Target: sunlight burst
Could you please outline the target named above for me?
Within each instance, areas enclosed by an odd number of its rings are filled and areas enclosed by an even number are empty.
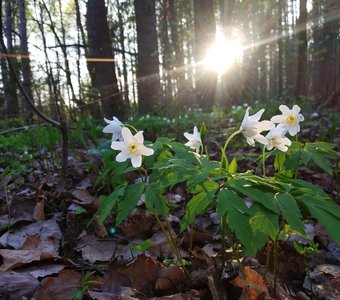
[[[214,44],[207,52],[206,59],[205,57],[204,63],[208,68],[216,71],[220,75],[224,73],[228,69],[237,61],[242,57],[243,52],[243,48],[241,44],[239,39],[226,39],[221,32],[217,32],[216,36],[216,40]]]

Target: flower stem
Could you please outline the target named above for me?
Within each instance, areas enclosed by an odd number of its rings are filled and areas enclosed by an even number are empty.
[[[167,219],[165,218],[169,233],[169,235],[167,232],[165,228],[159,218],[155,210],[153,209],[152,208],[153,215],[154,215],[156,219],[158,224],[160,225],[161,229],[167,240],[167,241],[171,248],[177,259],[180,263],[182,268],[186,274],[189,279],[189,273],[184,264],[180,256],[180,254],[174,242],[173,236],[172,236],[170,224],[169,224]]]
[[[226,151],[227,147],[230,142],[234,137],[242,132],[242,130],[240,129],[238,130],[229,136],[229,137],[225,143],[223,149],[224,153]]]
[[[130,128],[135,131],[136,134],[138,131],[133,125],[128,124],[124,124],[124,126]]]
[[[266,173],[265,162],[266,157],[265,159],[266,153],[266,146],[263,146],[262,161],[263,176],[266,177]]]

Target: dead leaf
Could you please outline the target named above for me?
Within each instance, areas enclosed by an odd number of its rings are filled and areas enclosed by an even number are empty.
[[[130,281],[131,281],[132,287],[145,294],[149,294],[152,291],[159,273],[162,268],[162,264],[153,258],[145,254],[140,254],[136,259],[127,265],[118,269],[118,272],[122,273],[127,275]]]
[[[111,239],[103,240],[105,239],[100,239],[94,235],[90,235],[86,234],[86,235],[82,236],[78,242],[76,249],[82,251],[82,257],[87,260],[93,263],[97,261],[110,261],[113,257],[115,253],[117,243]]]
[[[6,271],[12,269],[17,268],[26,264],[30,263],[34,261],[39,261],[54,258],[58,257],[57,256],[51,253],[46,252],[37,250],[36,251],[32,250],[16,250],[0,249],[0,257],[2,257],[2,264],[0,267],[0,271]]]
[[[35,266],[25,267],[25,266],[21,268],[15,269],[16,272],[21,273],[25,273],[29,274],[35,278],[37,279],[42,278],[43,278],[50,275],[57,274],[66,267],[68,266],[66,265],[50,263],[47,262],[42,264],[40,262],[39,264]]]
[[[34,210],[33,215],[33,219],[37,221],[41,221],[45,220],[44,207],[44,200],[42,200],[37,202],[35,207]]]
[[[260,296],[263,297],[263,296],[268,297],[269,295],[268,287],[264,284],[262,276],[257,273],[256,271],[252,270],[249,266],[245,266],[243,269],[243,274],[241,274],[234,279],[230,281],[233,285],[237,286],[244,289],[245,291],[246,292],[242,292],[243,297],[242,299],[246,300],[244,299],[258,300]]]
[[[6,272],[0,271],[0,299],[14,300],[21,299],[24,297],[30,298],[36,289],[40,285],[39,281],[28,274],[20,274],[12,271]]]
[[[38,300],[47,300],[45,299],[54,300],[65,300],[71,292],[80,288],[81,286],[81,282],[82,274],[74,271],[65,269],[59,272],[57,277],[48,277],[42,280],[41,285],[43,286],[32,296]]]
[[[177,285],[183,285],[185,282],[187,278],[184,272],[180,267],[176,266],[172,266],[161,269],[159,272],[158,277],[156,281],[155,288],[160,291],[165,292],[165,291],[169,291],[175,288],[176,290]]]
[[[85,207],[98,208],[99,204],[99,200],[98,198],[91,195],[88,190],[78,189],[73,191],[72,192],[71,194],[77,199],[73,201],[80,205]]]
[[[18,229],[11,232],[7,232],[0,237],[0,244],[4,247],[11,247],[18,250],[22,248],[28,236],[35,236],[33,235],[39,236],[41,240],[49,240],[54,246],[54,251],[57,252],[59,247],[60,241],[62,237],[62,234],[58,225],[55,220],[51,219],[46,221],[39,221],[26,226],[23,226]]]

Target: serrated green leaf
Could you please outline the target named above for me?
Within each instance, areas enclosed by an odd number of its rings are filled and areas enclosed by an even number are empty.
[[[251,210],[255,211],[255,212],[250,219],[250,225],[254,232],[260,232],[268,236],[273,240],[275,240],[277,235],[279,231],[279,220],[278,215],[267,209],[261,206],[257,205],[253,205]]]
[[[305,234],[304,224],[303,224],[302,220],[302,216],[299,208],[294,197],[287,193],[282,193],[284,194],[279,194],[275,195],[275,198],[277,202],[278,206],[283,217],[289,225],[300,233]]]
[[[124,186],[120,186],[115,189],[113,193],[106,197],[101,197],[100,200],[100,205],[98,209],[99,219],[98,221],[100,225],[102,225],[104,221],[111,211],[117,202],[118,198],[122,196],[123,196],[125,191],[125,187]]]
[[[169,214],[169,210],[167,200],[161,193],[153,189],[151,185],[146,188],[145,195],[145,204],[148,210],[149,209],[154,209],[158,215],[162,215],[163,217],[167,217]]]
[[[229,165],[228,170],[229,173],[233,174],[237,172],[237,163],[236,158],[235,156]]]
[[[185,210],[185,214],[182,220],[180,227],[180,232],[184,231],[187,226],[192,223],[196,216],[203,212],[209,205],[216,191],[214,191],[207,193],[204,191],[194,196],[188,203]]]
[[[275,212],[279,212],[276,204],[274,200],[274,194],[270,192],[264,192],[258,189],[253,187],[250,182],[242,179],[232,179],[228,181],[228,185],[244,195],[248,196],[248,197],[264,206],[265,207]]]
[[[293,151],[292,154],[289,152],[290,155],[288,156],[287,157],[284,163],[285,169],[290,170],[294,170],[299,166],[300,162],[301,150],[295,150],[297,151]]]
[[[284,167],[284,163],[286,159],[286,155],[285,153],[281,153],[276,155],[275,154],[274,165],[275,170],[282,171],[284,170],[283,165]]]
[[[122,223],[122,222],[136,206],[143,192],[145,187],[145,183],[140,182],[142,183],[138,183],[131,185],[129,185],[126,189],[123,200],[119,203],[118,208],[119,210],[116,221],[116,226],[117,226]]]
[[[336,210],[336,212],[335,213],[331,213],[328,205],[326,206],[320,206],[315,204],[319,202],[314,199],[310,197],[299,197],[313,216],[318,219],[319,222],[323,225],[330,236],[339,246],[340,244],[340,234],[339,236],[340,220],[339,215],[340,211],[340,207],[336,205],[333,206],[334,210]],[[327,210],[323,209],[328,206]]]
[[[317,151],[312,150],[308,151],[311,153],[311,158],[315,164],[325,171],[331,175],[332,175],[332,171],[331,162],[324,156],[319,152]]]

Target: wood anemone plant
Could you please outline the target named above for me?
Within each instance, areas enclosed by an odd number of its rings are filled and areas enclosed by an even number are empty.
[[[53,126],[59,129],[61,133],[62,137],[62,177],[65,178],[66,174],[68,158],[68,130],[66,118],[58,108],[59,122],[47,116],[36,107],[32,98],[28,95],[20,81],[18,76],[12,63],[10,59],[10,54],[8,54],[5,43],[3,38],[2,5],[3,0],[0,0],[0,42],[4,57],[6,58],[10,71],[11,72],[20,91],[20,92],[30,108],[42,119]]]

